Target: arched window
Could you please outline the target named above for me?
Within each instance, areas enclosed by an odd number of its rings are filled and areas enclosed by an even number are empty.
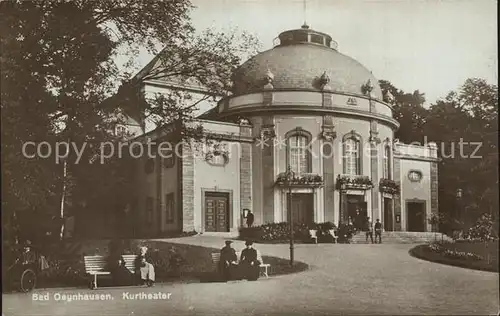
[[[309,137],[308,133],[300,129],[298,129],[292,133],[287,134],[287,146],[288,150],[287,155],[287,161],[293,171],[298,175],[310,172],[310,153],[308,149]]]
[[[360,137],[352,132],[344,137],[343,144],[343,173],[347,175],[361,175],[361,144]]]
[[[391,169],[390,158],[391,150],[390,146],[386,145],[384,149],[383,164],[383,178],[387,179],[391,179]]]

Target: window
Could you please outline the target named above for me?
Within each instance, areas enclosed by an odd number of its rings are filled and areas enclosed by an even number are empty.
[[[126,136],[127,132],[127,128],[123,125],[117,124],[115,127],[115,135],[121,137]]]
[[[225,166],[229,161],[229,152],[227,144],[221,143],[217,144],[215,144],[211,150],[207,153],[206,157],[206,161],[210,164],[216,166]]]
[[[391,150],[390,146],[386,145],[384,149],[384,153],[383,162],[384,166],[383,167],[383,178],[387,179],[391,179],[390,159],[390,154]]]
[[[289,164],[294,172],[298,175],[309,172],[309,154],[307,149],[308,143],[308,137],[306,136],[297,134],[289,137],[288,140],[288,149],[289,147],[288,156],[288,160]]]
[[[171,149],[173,148],[161,148],[161,145],[158,150],[159,150],[159,155],[162,159],[163,165],[165,168],[172,168],[175,164],[175,155],[174,150]]]
[[[168,193],[170,194],[166,194],[165,198],[166,214],[166,223],[169,224],[174,223],[175,205],[174,193]]]
[[[361,175],[361,166],[360,162],[361,158],[360,153],[360,141],[353,137],[351,137],[344,140],[343,145],[344,171],[343,169],[344,174],[351,175]]]
[[[147,222],[148,224],[152,224],[153,218],[153,198],[151,197],[147,197],[146,200],[146,214]]]
[[[422,178],[422,172],[417,170],[410,170],[408,174],[408,179],[412,182],[420,182]]]
[[[294,34],[294,40],[298,42],[308,42],[308,34],[304,32],[298,32]]]
[[[314,34],[312,34],[311,37],[311,42],[314,43],[323,44],[323,36]]]

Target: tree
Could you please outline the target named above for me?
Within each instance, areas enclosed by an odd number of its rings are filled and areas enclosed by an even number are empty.
[[[412,143],[417,142],[422,144],[424,140],[423,127],[425,123],[428,112],[423,106],[425,102],[425,94],[416,89],[413,93],[408,93],[398,89],[388,81],[384,80],[380,80],[379,83],[381,88],[384,93],[390,92],[394,96],[394,100],[391,102],[393,107],[393,117],[400,123],[400,127],[395,134],[395,138],[396,138],[405,143]]]
[[[241,50],[253,46],[253,37],[243,35],[241,43],[234,45],[238,35],[210,32],[198,37],[188,18],[192,4],[187,0],[143,1],[116,0],[104,1],[4,1],[0,3],[2,52],[1,58],[2,74],[2,136],[7,141],[2,143],[4,170],[2,200],[5,218],[15,218],[14,212],[39,212],[54,215],[60,203],[63,211],[65,206],[76,209],[85,195],[75,193],[86,191],[105,194],[100,184],[103,176],[103,168],[92,168],[89,162],[95,155],[100,142],[111,139],[118,141],[111,132],[117,109],[132,109],[140,113],[152,113],[163,123],[188,121],[192,116],[192,105],[178,103],[179,91],[134,103],[125,101],[138,101],[126,95],[137,96],[137,89],[127,90],[131,83],[127,82],[115,97],[117,80],[121,77],[113,59],[119,51],[125,51],[132,60],[137,54],[139,47],[146,47],[153,53],[159,45],[165,47],[160,56],[163,76],[168,73],[172,78],[195,78],[207,91],[208,95],[217,95],[227,88],[228,75],[239,61]],[[93,152],[81,158],[74,150],[70,150],[64,160],[57,163],[52,159],[27,159],[21,153],[22,146],[28,141],[47,141],[53,146],[58,142],[69,142],[80,148],[87,143]],[[135,88],[143,81],[150,78],[136,76],[132,83]],[[164,56],[182,56],[171,60]],[[113,187],[108,182],[105,187]]]

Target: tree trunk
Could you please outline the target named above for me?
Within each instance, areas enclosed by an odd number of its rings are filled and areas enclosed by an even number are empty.
[[[62,240],[64,236],[65,223],[64,220],[64,211],[66,192],[66,188],[67,168],[67,159],[65,159],[63,165],[63,184],[61,201],[60,210],[60,217],[62,222],[61,225],[60,236],[60,240]]]

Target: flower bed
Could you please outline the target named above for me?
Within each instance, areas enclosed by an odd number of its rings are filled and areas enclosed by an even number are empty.
[[[239,234],[239,239],[246,240],[250,240],[262,243],[285,243],[289,242],[290,236],[290,226],[286,221],[281,223],[272,223],[248,228],[246,227],[240,229]],[[309,230],[317,230],[318,242],[333,242],[333,238],[329,234],[329,229],[336,229],[335,225],[329,221],[325,223],[315,223],[308,225],[301,223],[294,224],[293,228],[295,241],[305,243],[312,242],[310,237]]]
[[[492,241],[487,243],[481,242],[458,243],[452,242],[434,243],[416,246],[410,250],[410,254],[418,258],[430,261],[457,266],[473,269],[498,272],[498,241]]]

